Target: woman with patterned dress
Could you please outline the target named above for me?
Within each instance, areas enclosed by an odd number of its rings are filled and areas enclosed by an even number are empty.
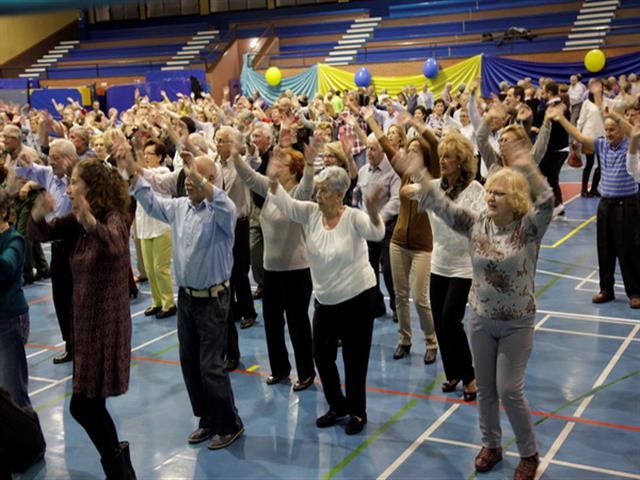
[[[74,346],[73,392],[70,403],[70,413],[83,427],[101,455],[101,461],[108,480],[136,479],[129,457],[129,443],[119,441],[115,425],[106,407],[106,398],[123,394],[127,391],[129,382],[131,338],[131,319],[129,307],[128,273],[130,261],[127,222],[129,195],[126,183],[115,170],[96,159],[80,161],[74,169],[67,192],[73,203],[73,213],[47,223],[45,216],[54,210],[53,198],[48,195],[40,197],[34,207],[28,229],[32,236],[42,242],[54,240],[63,241],[70,252],[70,262],[73,279],[73,328],[72,335]]]
[[[536,305],[534,291],[534,279],[541,240],[552,218],[554,204],[552,191],[540,173],[532,158],[530,149],[516,142],[503,146],[504,167],[489,177],[486,186],[487,208],[478,213],[452,202],[443,191],[431,182],[430,176],[424,168],[420,169],[421,185],[414,187],[422,208],[429,208],[454,230],[469,239],[469,248],[472,264],[472,282],[469,300],[471,310],[470,336],[478,390],[479,418],[483,446],[475,460],[475,469],[480,472],[488,471],[502,459],[500,419],[500,400],[505,409],[513,429],[521,459],[514,476],[514,480],[533,480],[539,463],[533,425],[524,393],[524,374],[533,345]]]

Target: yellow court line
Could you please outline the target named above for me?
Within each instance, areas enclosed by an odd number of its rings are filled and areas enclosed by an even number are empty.
[[[252,372],[260,368],[260,365],[256,364],[246,369],[246,371],[251,372]]]
[[[545,248],[550,249],[556,248],[565,242],[585,227],[589,224],[596,220],[597,216],[593,216],[583,222],[577,227],[570,232],[562,238],[551,245],[541,245],[541,248]]]

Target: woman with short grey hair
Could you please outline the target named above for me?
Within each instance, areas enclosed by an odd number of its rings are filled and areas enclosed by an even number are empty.
[[[374,319],[373,312],[375,285],[375,274],[368,260],[367,241],[380,241],[384,235],[384,223],[379,214],[383,198],[381,189],[373,189],[366,199],[367,212],[343,205],[343,198],[350,184],[349,176],[343,168],[330,165],[316,177],[316,203],[292,199],[281,186],[275,176],[270,176],[269,199],[283,214],[294,222],[302,224],[306,240],[307,254],[316,298],[313,325],[313,347],[314,357],[330,410],[315,421],[319,429],[335,425],[338,419],[347,415],[351,417],[346,427],[346,433],[352,435],[360,432],[366,423],[366,380]],[[342,340],[345,373],[346,395],[342,393],[336,361],[338,340]]]

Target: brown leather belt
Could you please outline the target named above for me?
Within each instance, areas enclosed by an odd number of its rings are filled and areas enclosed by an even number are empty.
[[[222,291],[229,287],[229,282],[228,280],[222,283],[214,285],[206,289],[194,289],[187,287],[183,287],[185,292],[192,297],[197,298],[217,298]]]

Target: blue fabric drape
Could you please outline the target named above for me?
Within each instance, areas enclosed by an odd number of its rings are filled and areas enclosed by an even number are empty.
[[[266,81],[264,75],[254,71],[250,64],[250,54],[245,54],[241,78],[242,89],[245,96],[250,97],[254,91],[258,91],[263,99],[269,104],[273,104],[277,100],[278,96],[288,90],[292,90],[296,96],[305,95],[310,99],[316,95],[317,91],[317,64],[295,75],[282,79],[281,83],[275,87],[270,86]]]
[[[603,78],[601,77],[615,76],[640,71],[640,51],[615,57],[609,57],[603,70],[594,74],[585,69],[584,62],[562,63],[548,63],[524,61],[483,55],[482,64],[482,95],[487,96],[492,92],[499,92],[499,82],[504,80],[510,84],[514,84],[519,80],[529,76],[536,85],[540,77],[552,78],[556,82],[568,83],[570,74],[582,74],[584,81],[592,77]]]

